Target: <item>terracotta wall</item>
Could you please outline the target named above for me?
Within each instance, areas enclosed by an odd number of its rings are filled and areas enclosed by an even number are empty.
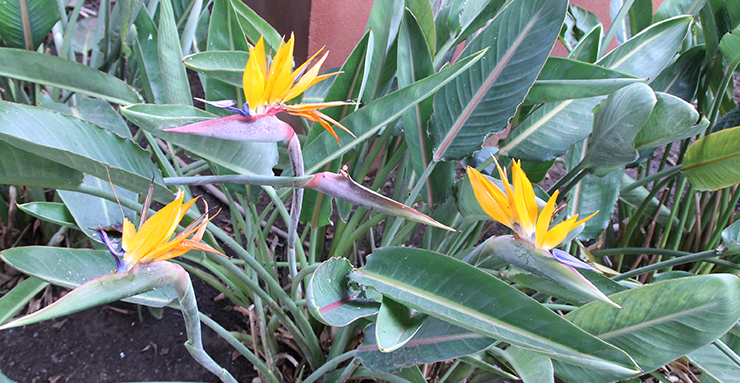
[[[356,43],[363,35],[366,23],[373,1],[369,0],[310,0],[311,7],[308,43],[308,52],[314,52],[324,46],[331,51],[325,66],[330,67],[340,66],[349,54]],[[604,24],[605,30],[609,27],[611,18],[609,8],[610,0],[571,0],[572,3],[590,10],[595,13]],[[564,56],[568,53],[559,42],[553,50],[553,55]],[[657,9],[663,0],[653,0],[653,10]],[[610,44],[610,48],[616,46],[616,40]]]

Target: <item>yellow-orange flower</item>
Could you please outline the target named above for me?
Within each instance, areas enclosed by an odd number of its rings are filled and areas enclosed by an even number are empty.
[[[209,220],[207,213],[204,214],[170,240],[179,223],[196,199],[183,203],[183,190],[178,190],[175,200],[167,205],[145,221],[138,231],[130,221],[124,219],[123,226],[122,247],[124,251],[123,260],[125,270],[129,270],[138,264],[148,263],[167,260],[181,255],[192,249],[223,255],[223,254],[206,244],[200,242],[204,233]],[[191,234],[194,234],[192,238],[188,239]]]
[[[532,185],[518,161],[514,161],[512,181],[513,185],[509,183],[504,170],[496,163],[504,187],[503,191],[486,177],[472,167],[466,169],[471,182],[475,196],[483,210],[493,219],[514,230],[517,236],[533,244],[538,248],[548,251],[557,246],[567,237],[568,233],[595,215],[598,211],[581,220],[577,220],[578,214],[550,228],[550,224],[558,195],[558,190],[552,195],[540,213]]]
[[[317,83],[341,72],[318,75],[320,68],[327,56],[328,52],[323,55],[310,69],[306,70],[307,65],[321,52],[316,52],[312,57],[293,71],[293,60],[294,38],[292,34],[287,43],[281,42],[275,54],[269,62],[266,53],[262,36],[255,46],[249,48],[249,58],[243,74],[243,87],[248,110],[250,116],[273,115],[278,112],[284,111],[319,123],[339,141],[338,137],[331,125],[335,125],[354,136],[352,132],[332,118],[319,111],[323,108],[351,104],[345,101],[289,105],[285,103],[292,100]]]

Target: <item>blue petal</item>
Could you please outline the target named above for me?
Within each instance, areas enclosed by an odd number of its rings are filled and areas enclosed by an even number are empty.
[[[551,253],[557,261],[569,266],[589,270],[593,270],[594,268],[588,264],[574,257],[568,253],[564,251],[555,248],[551,250]]]

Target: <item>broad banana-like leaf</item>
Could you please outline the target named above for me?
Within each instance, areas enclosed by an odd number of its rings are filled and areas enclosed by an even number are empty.
[[[365,330],[365,341],[356,349],[356,357],[362,360],[363,364],[372,371],[396,372],[406,367],[446,360],[476,353],[489,347],[497,341],[433,317],[428,317],[411,339],[399,348],[391,352],[382,352],[378,347],[376,339],[376,324],[370,324]]]
[[[63,203],[55,202],[30,202],[32,203],[20,204],[19,203],[18,208],[28,214],[39,219],[59,225],[66,226],[76,226],[74,219],[67,208]]]
[[[697,190],[717,190],[740,182],[740,144],[740,127],[735,127],[710,134],[694,142],[687,151],[681,171]]]
[[[564,316],[572,323],[629,354],[644,371],[651,371],[680,357],[710,344],[729,330],[740,318],[740,306],[734,303],[740,298],[740,277],[728,274],[715,274],[667,280],[614,294],[609,297],[618,303],[625,309],[618,309],[599,302],[593,302]],[[566,382],[583,382],[612,381],[620,378],[601,371],[574,366],[554,360],[556,375]]]
[[[244,69],[249,57],[248,52],[238,51],[207,51],[193,54],[186,56],[183,60],[184,65],[189,69],[224,82],[235,87],[243,87],[242,80]]]
[[[110,102],[123,105],[128,105],[143,101],[136,91],[123,81],[111,75],[79,63],[58,57],[39,53],[11,48],[0,48],[0,60],[4,63],[0,68],[0,75],[16,79],[50,86],[105,99]]]
[[[345,326],[358,319],[377,314],[380,306],[379,302],[363,296],[364,292],[353,289],[349,282],[349,275],[353,268],[348,260],[340,258],[331,258],[319,266],[309,281],[307,289],[307,303],[312,316],[322,322],[337,327]]]
[[[464,158],[479,149],[488,135],[503,131],[535,80],[547,57],[562,25],[568,1],[515,0],[509,3],[466,48],[462,57],[490,46],[483,59],[475,64],[470,70],[441,89],[434,101],[435,112],[429,130],[435,145],[434,161]]]
[[[597,65],[571,59],[558,57],[549,57],[532,88],[528,92],[525,103],[532,104],[555,102],[574,99],[608,95],[625,86],[645,80]]]
[[[366,266],[353,272],[350,277],[353,281],[372,288],[414,309],[472,331],[559,359],[588,368],[607,371],[620,376],[628,376],[640,372],[627,354],[589,335],[514,288],[481,270],[453,258],[426,250],[407,248],[381,248],[372,253],[368,258]],[[520,317],[525,311],[527,316],[526,321]]]
[[[25,279],[25,280],[3,295],[0,299],[0,324],[4,324],[9,320],[27,304],[30,300],[47,287],[49,283],[41,279],[31,276]]]
[[[544,356],[516,346],[509,346],[505,351],[497,348],[491,348],[489,352],[507,361],[519,376],[523,383],[554,383],[553,366],[551,360]]]
[[[59,8],[53,0],[7,0],[0,3],[0,36],[7,46],[33,51],[44,41],[54,25],[60,19]],[[10,63],[4,60],[4,66]]]
[[[726,346],[721,351],[716,344],[722,342],[718,340],[713,343],[692,352],[685,356],[690,360],[692,365],[698,367],[703,372],[701,382],[708,383],[729,383],[737,380],[737,372],[740,367],[739,361],[740,357],[734,352]]]
[[[588,147],[582,163],[593,172],[598,175],[604,175],[614,169],[625,165],[637,159],[638,155],[635,146],[635,138],[650,116],[657,101],[656,96],[649,86],[643,83],[637,83],[625,87],[615,92],[607,98],[597,115]]]
[[[165,202],[171,201],[173,197],[172,192],[162,186],[161,174],[150,159],[150,154],[134,142],[89,122],[45,109],[0,101],[0,139],[18,148],[71,168],[90,174],[100,179],[108,179],[109,174],[113,183],[130,190],[141,191],[148,189],[153,177],[155,187],[155,199]]]
[[[634,141],[636,150],[648,148],[655,148],[676,141],[685,139],[696,135],[705,131],[709,125],[709,121],[704,117],[699,118],[699,114],[696,110],[693,105],[675,96],[666,93],[656,92],[657,102],[653,111],[643,127],[636,136]]]
[[[409,308],[401,304],[388,297],[384,297],[376,320],[376,330],[375,332],[377,345],[380,351],[385,352],[391,352],[403,346],[417,333],[427,317],[427,316]]]
[[[601,98],[588,98],[552,103],[546,103],[529,115],[523,122],[513,129],[511,133],[500,145],[500,154],[517,158],[544,161],[560,156],[575,143],[591,134],[593,117],[592,109],[598,104]],[[601,66],[640,78],[651,79],[656,77],[662,68],[670,62],[681,45],[692,19],[690,16],[680,16],[652,25],[612,51],[596,63]]]
[[[74,188],[82,183],[83,173],[77,170],[46,158],[17,148],[0,139],[0,153],[3,153],[3,159],[0,163],[0,183],[4,184],[15,185],[36,186],[50,188],[63,189]]]

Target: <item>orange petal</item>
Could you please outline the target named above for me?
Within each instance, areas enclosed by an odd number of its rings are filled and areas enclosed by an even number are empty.
[[[559,191],[556,190],[550,198],[545,206],[540,213],[536,225],[536,231],[535,236],[536,240],[535,247],[541,248],[545,240],[551,221]]]
[[[517,216],[518,223],[528,237],[534,234],[538,210],[532,185],[518,161],[513,161],[512,167],[513,175],[514,206]]]
[[[475,197],[481,207],[492,219],[501,223],[514,230],[514,222],[508,205],[508,200],[503,192],[487,178],[475,169],[471,167],[467,167],[467,173],[472,185]]]

